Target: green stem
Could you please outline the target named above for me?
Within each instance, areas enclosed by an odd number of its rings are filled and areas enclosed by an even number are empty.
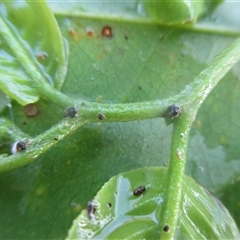
[[[161,239],[173,239],[176,229],[179,215],[182,192],[182,180],[184,175],[184,171],[186,163],[186,155],[189,132],[198,110],[201,105],[211,91],[234,64],[240,60],[240,38],[234,42],[220,54],[194,79],[193,83],[185,88],[179,95],[189,96],[185,98],[185,102],[182,106],[182,113],[178,119],[174,123],[172,138],[171,150],[169,166],[167,174],[166,188],[165,197],[166,201],[163,207],[162,216],[162,232]]]
[[[28,139],[27,142],[27,149],[15,154],[5,158],[1,158],[0,165],[0,173],[24,166],[25,165],[36,160],[37,158],[59,142],[61,140],[78,129],[80,127],[88,122],[80,119],[76,120],[77,119],[66,119],[49,130],[33,139],[34,140]]]
[[[46,96],[49,100],[52,100],[62,107],[71,106],[76,106],[79,111],[79,117],[73,120],[82,123],[82,122],[111,121],[130,121],[151,118],[161,117],[169,105],[176,104],[181,106],[182,112],[187,114],[189,119],[193,122],[198,109],[206,97],[224,75],[240,58],[240,39],[238,39],[225,50],[210,63],[205,70],[200,73],[198,77],[194,79],[193,83],[187,87],[177,95],[162,101],[158,101],[126,104],[109,104],[95,103],[72,100],[49,85],[48,84],[44,84],[39,88]],[[20,155],[19,157],[14,155],[7,158],[0,164],[0,170],[1,172],[15,168],[19,166],[22,166],[34,160],[33,158],[26,157],[25,161]],[[53,129],[49,130],[49,134],[53,133],[64,136],[68,135],[70,131],[66,131],[62,132],[63,123]],[[37,137],[33,142],[38,142],[43,137],[48,136],[48,131],[46,133]],[[52,143],[50,143],[43,147],[45,149],[49,149]],[[105,118],[99,119],[99,114],[104,114]],[[170,166],[172,166],[171,161],[175,161],[170,158]],[[17,159],[21,159],[19,164]],[[21,156],[25,157],[25,153]],[[177,177],[177,175],[173,175],[173,177]],[[176,121],[181,125],[181,122]],[[31,153],[26,156],[31,156]],[[34,157],[39,155],[34,154]]]
[[[198,22],[194,25],[190,24],[177,24],[173,25],[163,24],[158,23],[157,25],[164,27],[171,27],[177,29],[188,30],[192,32],[198,32],[214,34],[219,34],[227,36],[236,36],[236,37],[240,36],[240,32],[238,27],[230,26],[227,24],[222,24],[216,25],[216,22],[206,21],[201,21],[203,22]],[[138,24],[151,25],[155,24],[157,23],[153,23],[152,19],[148,17],[142,17],[138,15],[139,16],[129,17],[125,16],[124,18],[120,16],[116,15],[100,14],[85,12],[81,11],[77,12],[73,11],[65,11],[57,10],[53,9],[54,13],[55,16],[59,16],[61,17],[65,16],[80,17],[83,19],[103,20],[104,21],[108,20],[113,21],[113,20],[123,22],[129,22]]]
[[[165,112],[167,107],[175,103],[171,99],[168,101],[160,101],[144,102],[124,104],[111,104],[101,103],[85,102],[84,104],[80,104],[76,103],[77,108],[79,111],[79,115],[83,118],[93,122],[99,121],[110,122],[125,122],[129,121],[138,120],[148,119],[162,117]],[[99,120],[99,114],[104,114],[103,120]]]
[[[175,233],[179,215],[180,210],[180,206],[182,194],[182,181],[184,174],[186,162],[186,155],[188,139],[189,134],[191,126],[192,120],[187,113],[182,113],[182,115],[174,121],[173,131],[172,138],[171,147],[170,160],[168,169],[167,173],[166,188],[167,189],[165,195],[166,203],[164,204],[162,212],[163,216],[161,217],[162,221],[162,231],[161,239],[173,239]]]
[[[139,120],[143,119],[161,117],[166,110],[167,107],[173,104],[179,105],[189,113],[192,117],[192,121],[193,121],[198,110],[202,103],[211,91],[228,71],[240,60],[240,39],[237,39],[223,51],[195,78],[191,84],[187,85],[183,91],[176,95],[163,100],[154,101],[137,103],[121,104],[91,103],[93,102],[81,102],[83,101],[72,103],[76,105],[82,118],[87,119],[90,121],[98,121],[98,113],[102,113],[106,117],[103,121],[126,121]]]
[[[14,141],[18,140],[22,140],[30,137],[25,133],[20,130],[21,129],[16,128],[12,122],[7,119],[1,117],[0,120],[0,147],[7,146],[9,149],[9,147]]]
[[[185,89],[179,94],[183,94],[188,97],[186,97],[185,102],[186,108],[190,108],[191,114],[195,117],[196,113],[203,102],[212,90],[217,84],[224,76],[240,59],[240,38],[238,38],[218,55],[214,59],[211,63],[207,65],[205,69],[198,75],[190,85],[185,87]]]
[[[200,106],[205,97],[218,82],[214,80],[214,76],[223,76],[233,65],[236,61],[236,59],[232,59],[229,63],[229,56],[239,56],[234,51],[240,51],[239,45],[239,40],[238,40],[228,48],[208,66],[206,70],[201,73],[184,91],[175,96],[162,101],[144,102],[140,103],[120,104],[93,103],[80,100],[74,100],[57,90],[49,84],[47,82],[38,70],[38,68],[33,64],[23,43],[12,37],[11,29],[5,21],[1,18],[0,19],[1,33],[5,40],[14,53],[32,79],[33,87],[37,89],[38,93],[43,97],[51,101],[64,108],[75,105],[78,106],[81,117],[90,121],[98,121],[98,114],[101,113],[105,116],[104,121],[129,121],[160,117],[169,105],[176,104],[180,105],[184,104],[188,101],[192,102],[192,99],[196,98],[196,95],[200,96],[198,105]],[[190,96],[187,99],[186,96]]]

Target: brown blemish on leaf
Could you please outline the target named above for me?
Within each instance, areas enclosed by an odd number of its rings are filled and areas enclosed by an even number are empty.
[[[77,213],[80,213],[81,209],[82,211],[82,206],[79,204],[77,204],[74,209]]]
[[[48,57],[46,53],[41,53],[37,55],[37,56],[39,60],[44,60]]]
[[[43,194],[45,190],[45,188],[44,187],[41,187],[37,188],[35,192],[36,196],[39,196],[43,195]]]
[[[87,28],[86,31],[86,35],[89,37],[94,37],[94,32],[92,28]]]
[[[103,37],[112,38],[113,37],[112,32],[112,28],[108,26],[104,26],[106,27],[103,27],[102,31],[102,35]]]
[[[195,121],[194,125],[196,126],[194,127],[200,128],[202,124],[201,125],[201,121],[197,120],[198,121]]]
[[[102,102],[103,100],[103,96],[101,95],[97,97],[96,102]]]
[[[76,31],[72,28],[71,27],[68,31],[69,34],[74,37],[76,35]]]
[[[70,28],[68,31],[69,35],[73,38],[73,40],[77,41],[79,39],[78,34],[75,30],[76,29]]]
[[[24,111],[26,116],[29,117],[33,117],[37,115],[38,111],[38,109],[36,105],[34,104],[28,104],[27,106],[26,104]]]

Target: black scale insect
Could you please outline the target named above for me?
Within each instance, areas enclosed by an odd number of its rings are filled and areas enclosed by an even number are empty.
[[[141,186],[139,187],[133,191],[133,194],[136,196],[138,196],[144,192],[145,192],[146,188],[143,186]]]
[[[164,231],[167,232],[169,231],[169,226],[167,225],[166,224],[163,228]]]
[[[26,149],[26,143],[22,141],[17,141],[14,143],[13,144],[11,148],[11,153],[14,154],[18,152],[22,152],[21,151]]]
[[[65,110],[64,114],[64,118],[65,117],[73,118],[76,117],[78,111],[77,110],[75,107],[69,107]]]
[[[180,107],[176,105],[172,105],[170,106],[169,106],[163,115],[164,118],[168,118],[173,119],[177,117],[178,117],[179,114],[181,109],[180,108]]]
[[[98,114],[98,119],[100,120],[104,120],[105,118],[105,116],[101,113]]]
[[[94,214],[96,210],[95,205],[93,201],[94,200],[89,201],[88,204],[87,209],[89,218],[92,219],[94,218]]]

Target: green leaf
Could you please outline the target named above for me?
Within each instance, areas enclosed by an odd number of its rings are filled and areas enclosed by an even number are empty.
[[[121,20],[125,21],[126,20],[136,22],[136,21],[145,22],[155,22],[168,25],[172,24],[195,23],[200,16],[208,14],[212,11],[213,8],[220,4],[224,0],[217,0],[213,2],[205,1],[173,1],[169,0],[165,1],[157,0],[159,1],[128,1],[120,2],[112,0],[107,2],[101,1],[96,1],[94,5],[90,1],[77,2],[69,4],[68,5],[68,1],[58,4],[52,1],[48,1],[50,6],[55,13],[62,15],[67,14],[75,16],[80,15],[87,17],[96,18],[96,17],[103,18],[108,18]]]
[[[103,11],[109,4],[105,2],[95,3],[81,2],[55,4],[58,9],[53,9],[62,33],[68,40],[70,47],[70,56],[67,76],[62,88],[63,93],[77,98],[82,97],[99,102],[118,103],[137,102],[160,99],[175,95],[192,81],[212,58],[230,44],[239,34],[240,21],[229,12],[240,9],[233,3],[228,3],[231,10],[224,4],[218,8],[233,21],[229,25],[223,16],[215,11],[212,15],[220,21],[208,23],[198,23],[188,30],[157,26],[142,18],[137,18],[137,4],[131,2],[127,4],[134,4],[135,8],[118,14],[121,9],[125,9],[125,5],[118,3],[118,7],[113,8],[107,13]],[[166,127],[162,118],[124,123],[104,123],[91,124],[75,131],[72,135],[60,142],[29,165],[5,174],[0,174],[0,238],[30,239],[64,239],[73,221],[106,181],[118,173],[146,166],[168,166],[169,148],[171,139],[172,125]],[[237,116],[240,102],[239,64],[237,64],[225,77],[202,105],[191,132],[188,151],[187,174],[225,200],[227,206],[240,226],[238,199],[239,195],[237,179],[240,175],[240,152],[238,143],[240,123]],[[42,99],[36,103],[38,114],[29,118],[25,113],[25,109],[14,101],[12,110],[16,126],[31,137],[43,133],[63,119],[64,110],[49,101]],[[112,38],[102,37],[102,30],[106,25],[112,28]],[[79,11],[81,4],[88,5],[87,12]],[[0,115],[11,118],[7,109]],[[75,120],[67,121],[70,128]],[[51,0],[51,6],[55,5]]]
[[[39,99],[38,91],[34,87],[32,77],[39,81],[47,81],[59,89],[62,85],[66,75],[67,57],[67,52],[65,51],[63,41],[58,26],[54,17],[47,5],[43,2],[34,3],[30,1],[16,1],[5,2],[0,5],[1,22],[0,29],[1,39],[0,46],[1,50],[0,55],[0,87],[3,92],[23,105],[35,102]]]
[[[74,222],[67,239],[158,239],[162,231],[171,231],[171,226],[163,226],[161,218],[162,205],[166,200],[164,195],[167,169],[163,168],[142,168],[133,171],[122,173],[112,178],[106,183],[89,204],[89,209],[83,211]],[[175,239],[239,239],[240,235],[234,221],[225,207],[213,195],[190,178],[186,176],[184,178],[181,211],[179,217],[178,229],[175,235]],[[145,191],[137,196],[133,193],[144,185]],[[172,208],[167,210],[171,212]]]
[[[143,4],[146,9],[146,11],[154,22],[160,23],[171,24],[195,23],[201,15],[205,14],[210,11],[208,9],[209,5],[209,1],[190,1],[192,0],[184,1],[183,0],[177,1],[168,0],[162,1],[163,0],[159,0],[157,1],[143,1]],[[220,1],[217,2],[221,2],[221,0]]]

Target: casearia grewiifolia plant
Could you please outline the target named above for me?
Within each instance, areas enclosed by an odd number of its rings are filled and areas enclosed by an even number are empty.
[[[40,95],[42,97],[65,109],[63,120],[59,123],[47,131],[33,139],[28,139],[26,149],[13,155],[5,157],[1,156],[0,167],[0,172],[8,171],[25,165],[33,161],[61,140],[85,124],[92,122],[123,122],[163,117],[168,119],[173,123],[173,127],[170,158],[168,167],[165,196],[167,200],[163,206],[164,209],[174,205],[175,211],[168,213],[168,211],[162,211],[162,238],[167,239],[172,239],[175,231],[176,222],[178,218],[180,201],[181,201],[182,183],[186,162],[186,155],[189,132],[198,110],[204,100],[219,81],[240,59],[240,38],[234,42],[220,54],[187,86],[178,94],[162,100],[135,103],[121,104],[99,103],[85,101],[81,99],[74,99],[67,96],[54,88],[44,81],[41,81],[41,77],[34,73],[34,69],[28,69],[32,78],[32,85]],[[4,125],[1,129],[0,141],[3,140],[4,133],[7,133],[8,123],[6,119],[0,119]],[[19,134],[14,136],[24,136],[24,133],[17,129]],[[13,139],[13,135],[8,133],[9,139]],[[25,61],[20,54],[20,62]],[[27,139],[14,139],[25,142]],[[166,232],[167,227],[172,230]],[[28,63],[26,61],[23,65]]]

